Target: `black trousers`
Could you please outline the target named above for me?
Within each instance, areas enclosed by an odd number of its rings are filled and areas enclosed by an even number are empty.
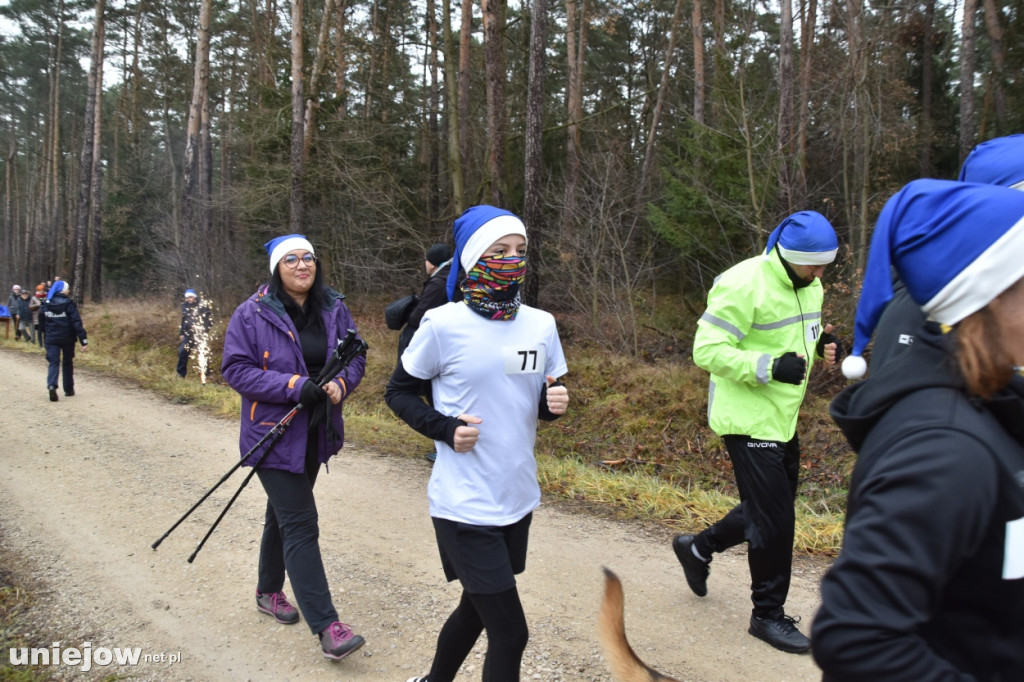
[[[260,550],[257,590],[261,593],[279,592],[283,588],[286,569],[297,604],[313,634],[317,634],[339,619],[331,597],[319,545],[318,513],[312,490],[320,467],[317,457],[317,438],[311,434],[307,445],[305,473],[299,474],[273,469],[258,469],[257,474],[268,496],[264,528]]]
[[[751,576],[753,611],[759,617],[778,617],[782,615],[790,584],[795,520],[794,504],[798,481],[800,458],[799,442],[796,436],[788,442],[758,440],[742,435],[725,435],[723,440],[733,465],[741,502],[716,523],[698,535],[695,541],[696,551],[709,558],[712,552],[720,552],[746,541],[748,545],[748,563]]]

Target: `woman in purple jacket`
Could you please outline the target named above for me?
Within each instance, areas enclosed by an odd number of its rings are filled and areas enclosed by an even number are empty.
[[[299,614],[282,593],[286,570],[299,607],[313,633],[318,635],[324,656],[337,661],[363,646],[365,640],[340,620],[331,598],[319,546],[318,516],[313,491],[320,465],[341,449],[343,441],[342,401],[359,385],[365,370],[365,358],[360,355],[322,389],[315,381],[340,339],[355,326],[341,294],[325,286],[323,270],[308,239],[292,233],[266,243],[272,279],[235,310],[225,336],[222,376],[242,397],[240,447],[243,456],[300,401],[304,405],[256,472],[269,498],[259,560],[256,601],[258,610],[285,624],[298,623]],[[263,451],[254,453],[245,464],[252,467]]]

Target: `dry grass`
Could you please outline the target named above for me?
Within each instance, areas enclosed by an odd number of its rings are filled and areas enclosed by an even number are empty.
[[[600,505],[623,517],[650,520],[679,531],[700,530],[738,502],[730,462],[719,439],[705,424],[707,375],[683,356],[659,351],[646,353],[643,361],[586,346],[566,345],[571,374],[567,377],[572,401],[569,414],[554,423],[541,425],[537,446],[539,477],[544,491],[561,499]],[[76,357],[76,363],[127,379],[176,401],[196,404],[220,416],[236,416],[240,400],[214,370],[206,386],[192,375],[184,382],[174,373],[179,309],[173,302],[135,300],[88,306],[82,311],[90,337],[90,352]],[[797,503],[797,550],[832,555],[840,545],[846,486],[854,457],[827,415],[827,399],[835,390],[835,379],[817,369],[801,418],[800,435],[804,454],[800,497]],[[383,392],[396,360],[397,333],[386,329],[383,320],[384,301],[347,300],[369,349],[364,382],[346,404],[346,437],[354,443],[394,456],[421,457],[432,445],[399,421],[383,403]],[[215,371],[222,353],[223,332],[233,306],[220,302],[224,310],[215,316],[212,356]],[[7,341],[25,352],[41,352]]]

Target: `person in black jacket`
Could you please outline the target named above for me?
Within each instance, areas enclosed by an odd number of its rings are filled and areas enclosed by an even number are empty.
[[[426,251],[424,265],[427,275],[423,288],[416,304],[409,313],[405,326],[400,333],[397,354],[399,359],[418,328],[425,313],[429,310],[449,302],[446,287],[446,283],[451,265],[452,254],[451,249],[448,245],[441,243],[435,243]]]
[[[58,401],[57,386],[59,371],[63,369],[63,387],[65,395],[69,397],[75,395],[74,386],[73,365],[76,338],[84,352],[88,350],[87,336],[76,303],[69,297],[70,287],[65,280],[57,280],[50,289],[47,299],[40,308],[40,327],[45,336],[46,357],[49,364],[47,379],[47,385],[50,401]]]
[[[890,263],[929,320],[898,362],[885,362],[868,380],[846,388],[831,404],[831,414],[858,455],[850,485],[843,550],[822,582],[822,604],[812,629],[813,654],[827,680],[990,680],[1020,680],[1024,674],[1024,375],[1024,258],[1024,193],[998,186],[920,179],[907,185],[886,204],[876,226],[857,313],[854,358],[861,354],[892,292]]]
[[[196,291],[188,288],[184,293],[184,300],[181,310],[181,319],[179,331],[178,359],[176,369],[178,375],[182,378],[187,377],[188,361],[191,353],[196,350],[199,343],[200,336],[208,334],[212,324],[209,306],[205,304],[200,305]]]
[[[397,351],[399,362],[405,350],[419,326],[426,312],[449,302],[446,286],[452,259],[452,250],[447,244],[435,243],[426,251],[424,265],[427,274],[427,278],[417,302],[410,312],[405,325],[400,333]],[[422,381],[421,386],[421,394],[430,406],[433,406],[430,381]],[[426,453],[425,458],[432,463],[436,460],[437,453],[434,448]]]

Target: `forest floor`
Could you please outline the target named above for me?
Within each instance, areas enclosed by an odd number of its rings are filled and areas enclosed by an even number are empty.
[[[51,403],[45,389],[45,362],[41,355],[0,350],[4,443],[0,453],[0,561],[7,576],[34,595],[21,637],[32,647],[141,649],[139,664],[55,665],[46,670],[58,679],[209,680],[338,680],[400,682],[428,671],[436,635],[459,595],[458,585],[444,583],[427,509],[426,486],[431,466],[421,458],[388,457],[348,444],[316,483],[325,567],[339,614],[368,640],[359,652],[337,664],[324,659],[307,625],[280,626],[254,608],[255,577],[265,498],[257,481],[250,483],[192,564],[185,561],[243,479],[237,472],[154,551],[150,546],[237,461],[237,424],[154,396],[139,388],[83,370],[76,371],[76,396]],[[715,558],[706,598],[691,594],[670,546],[671,531],[640,523],[627,523],[546,501],[534,516],[527,569],[518,582],[531,632],[521,679],[548,682],[610,680],[594,634],[602,584],[601,565],[616,570],[625,585],[627,632],[637,653],[649,664],[682,680],[817,680],[821,675],[810,656],[780,653],[746,633],[750,607],[745,552],[736,550]],[[818,605],[818,586],[824,564],[798,556],[786,612],[802,616],[806,634]],[[459,679],[479,679],[485,642],[481,641],[463,666]],[[11,664],[9,651],[2,651],[0,668]]]

